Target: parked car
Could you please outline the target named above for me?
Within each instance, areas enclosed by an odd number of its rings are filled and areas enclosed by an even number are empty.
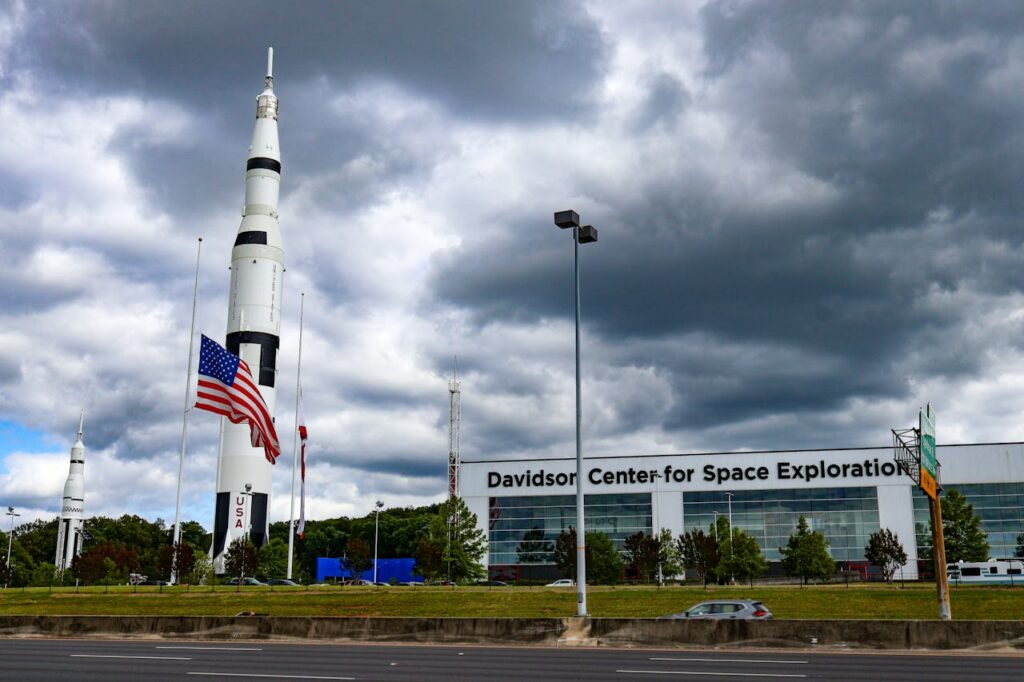
[[[546,585],[546,587],[575,587],[575,581],[567,578],[562,578],[554,581]]]
[[[266,584],[274,586],[284,586],[297,587],[301,585],[289,579],[269,579]]]
[[[717,600],[698,603],[689,609],[681,613],[673,614],[662,617],[668,619],[730,619],[763,620],[772,619],[773,615],[770,611],[762,602],[753,600]]]
[[[508,586],[508,583],[498,580],[484,580],[476,582],[475,585],[480,586],[497,587],[501,587]]]
[[[422,587],[425,583],[422,581],[408,581],[404,582],[399,582],[398,585],[403,586],[418,587]]]
[[[169,586],[170,584],[169,582],[161,580],[145,580],[136,584],[146,586]]]
[[[239,577],[235,577],[230,579],[227,583],[229,585],[238,585],[240,584],[246,586],[260,586],[265,584],[255,578],[251,577],[247,577],[241,578],[241,583]]]

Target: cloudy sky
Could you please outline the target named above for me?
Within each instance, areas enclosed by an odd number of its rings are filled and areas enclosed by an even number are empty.
[[[464,459],[569,456],[574,444],[572,240],[552,224],[552,211],[573,208],[600,230],[600,242],[582,247],[584,434],[587,453],[615,455],[889,444],[891,427],[909,427],[925,401],[936,406],[940,442],[1021,441],[1024,367],[1024,12],[1019,2],[371,2],[0,2],[0,293],[0,501],[39,518],[56,514],[80,408],[86,410],[87,508],[90,513],[173,518],[197,236],[203,238],[197,330],[224,338],[230,251],[240,220],[245,159],[268,45],[274,45],[284,171],[280,212],[287,264],[277,418],[286,454],[275,473],[272,517],[287,518],[300,293],[305,292],[303,386],[312,441],[309,508],[312,518],[366,513],[378,497],[390,506],[426,503],[445,493],[448,381],[453,353],[460,360]],[[183,513],[210,526],[219,424],[213,414],[192,413]]]

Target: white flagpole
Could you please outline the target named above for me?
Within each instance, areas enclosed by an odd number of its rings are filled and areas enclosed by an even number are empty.
[[[290,516],[287,569],[287,579],[292,579],[293,565],[293,554],[295,523],[294,511],[295,503],[295,483],[297,463],[297,452],[296,448],[299,423],[299,409],[301,394],[301,361],[304,307],[304,292],[300,296],[300,326],[298,350],[296,392],[295,422],[293,429],[293,456],[291,486]]]
[[[183,421],[177,483],[175,520],[174,525],[174,544],[177,545],[181,540],[180,516],[181,506],[181,495],[184,460],[187,442],[187,431],[191,386],[192,362],[194,346],[194,334],[200,266],[200,261],[202,237],[199,237],[197,243],[197,251],[192,310],[189,341],[189,346],[183,416]],[[172,564],[171,583],[178,583]]]

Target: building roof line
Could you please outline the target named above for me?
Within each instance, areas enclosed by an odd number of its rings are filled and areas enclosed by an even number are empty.
[[[883,446],[835,448],[813,448],[782,450],[748,450],[681,453],[669,453],[638,455],[613,455],[585,456],[584,460],[628,459],[670,457],[690,457],[716,455],[784,454],[814,452],[838,452],[882,450],[892,449],[892,444]],[[490,460],[471,460],[463,459],[461,464],[491,464],[515,462],[552,461],[574,461],[576,457],[536,457],[520,459],[509,458]],[[963,447],[975,447],[1009,445],[1024,446],[1024,442],[989,442],[987,443],[955,443],[937,444],[936,448]]]

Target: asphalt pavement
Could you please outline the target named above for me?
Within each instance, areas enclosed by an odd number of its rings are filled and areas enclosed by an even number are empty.
[[[145,682],[219,680],[386,680],[391,681],[454,680],[617,680],[701,679],[769,682],[773,680],[839,680],[880,682],[969,680],[980,682],[1024,679],[1024,653],[1000,655],[847,653],[728,651],[705,651],[569,648],[299,644],[157,640],[105,641],[60,639],[56,640],[0,640],[0,680],[141,681]]]

